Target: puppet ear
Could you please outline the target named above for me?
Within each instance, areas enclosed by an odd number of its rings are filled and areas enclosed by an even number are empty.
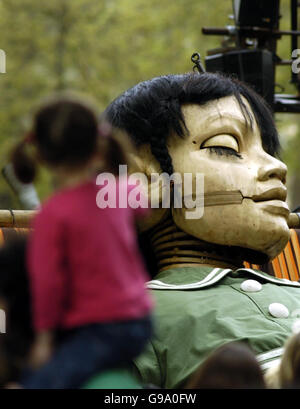
[[[129,171],[130,176],[135,173],[140,182],[142,192],[148,199],[151,210],[149,216],[140,221],[138,225],[141,232],[147,231],[164,219],[165,219],[170,212],[170,208],[163,208],[161,207],[164,195],[170,194],[162,182],[160,176],[162,172],[159,164],[151,152],[150,145],[143,145],[131,154],[130,168]],[[146,176],[146,178],[139,178],[137,174],[142,174]]]

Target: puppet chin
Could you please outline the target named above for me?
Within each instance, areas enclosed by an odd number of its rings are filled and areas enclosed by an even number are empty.
[[[290,237],[290,233],[287,221],[287,216],[282,214],[275,214],[262,206],[257,204],[250,200],[244,200],[242,204],[236,205],[205,207],[202,218],[189,220],[185,216],[185,209],[173,209],[173,219],[176,225],[185,232],[193,236],[206,242],[226,246],[249,249],[248,255],[254,254],[246,261],[257,263],[259,258],[256,253],[265,254],[270,261],[276,257],[285,247]]]

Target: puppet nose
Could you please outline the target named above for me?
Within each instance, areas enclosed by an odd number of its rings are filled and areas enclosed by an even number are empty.
[[[273,157],[268,156],[271,158],[271,159],[258,169],[258,177],[259,181],[266,181],[272,179],[278,179],[284,184],[286,183],[287,167],[284,163]]]

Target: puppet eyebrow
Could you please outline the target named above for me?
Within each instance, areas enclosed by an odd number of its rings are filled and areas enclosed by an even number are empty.
[[[237,123],[241,129],[242,131],[249,129],[249,125],[247,121],[243,118],[229,114],[221,114],[219,115],[213,115],[208,117],[207,119],[209,122],[213,122],[224,119],[232,121],[235,123]]]
[[[208,138],[221,134],[230,134],[233,136],[237,137],[240,144],[244,138],[249,130],[249,125],[243,116],[233,115],[231,113],[221,114],[215,114],[213,113],[205,117],[205,113],[202,120],[207,121],[206,130],[199,131],[195,134],[195,138],[205,141]],[[225,120],[223,124],[222,122],[223,118]]]

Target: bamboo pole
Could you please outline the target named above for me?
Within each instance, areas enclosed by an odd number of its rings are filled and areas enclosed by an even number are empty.
[[[26,228],[30,227],[30,224],[33,218],[37,211],[31,210],[0,210],[0,228],[7,227]],[[300,228],[300,213],[290,213],[288,221],[289,228]]]
[[[30,210],[0,210],[0,228],[6,227],[13,228],[29,228],[32,219],[36,213],[36,211]]]

